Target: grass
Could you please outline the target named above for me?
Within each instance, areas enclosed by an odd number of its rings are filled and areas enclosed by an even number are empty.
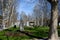
[[[32,37],[24,34],[22,34],[16,30],[19,30],[19,27],[15,28],[13,27],[8,29],[5,29],[6,30],[0,31],[0,40],[28,40],[28,39],[31,39],[35,37]],[[48,37],[48,31],[49,31],[49,27],[33,27],[33,28],[26,27],[24,28],[26,32],[29,32],[32,33],[32,35],[37,37],[42,37],[45,38]],[[58,27],[58,33],[60,37],[60,27]],[[6,33],[10,34],[10,35],[6,35]],[[11,32],[11,34],[9,32]],[[21,34],[21,35],[20,34]],[[19,36],[20,35],[20,36]]]
[[[48,32],[49,28],[47,27],[40,27],[28,28],[28,27],[24,29],[29,32],[33,32],[32,36],[33,35],[39,37],[44,37],[44,38],[48,36]]]
[[[9,29],[5,29],[6,30],[0,31],[0,40],[22,40],[22,39],[25,40],[25,39],[30,39],[30,37],[27,36],[27,35],[22,35],[22,36],[19,36],[17,35],[16,37],[15,35],[12,36],[7,36],[7,35],[5,35],[7,32],[11,32],[15,34],[18,34],[19,32],[15,32],[20,29],[19,28],[13,28],[13,27]],[[9,33],[8,34],[9,34]],[[12,35],[12,34],[11,34]]]

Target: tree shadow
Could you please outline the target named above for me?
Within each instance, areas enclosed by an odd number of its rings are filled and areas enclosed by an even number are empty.
[[[40,39],[47,40],[47,38],[39,37],[32,35],[33,34],[25,31],[16,30],[18,31],[16,32],[19,32],[31,37],[34,38]]]

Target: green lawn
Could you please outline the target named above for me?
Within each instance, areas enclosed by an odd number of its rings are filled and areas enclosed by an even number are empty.
[[[21,33],[18,31],[16,30],[19,30],[19,27],[15,28],[11,27],[13,28],[6,29],[2,31],[0,31],[0,40],[26,40],[34,38],[34,37],[29,36],[25,34]],[[31,33],[32,36],[45,38],[49,36],[48,35],[49,27],[32,27],[34,28],[25,27],[24,30],[25,28],[25,32]],[[60,37],[60,27],[58,27],[58,33]]]
[[[9,28],[11,29],[6,29],[2,31],[0,31],[0,40],[23,40],[27,39],[26,40],[31,38],[29,37],[28,36],[21,33],[21,36],[19,36],[20,33],[16,31],[20,29],[18,28]]]

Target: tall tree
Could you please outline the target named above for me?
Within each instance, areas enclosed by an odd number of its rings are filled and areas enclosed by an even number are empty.
[[[24,26],[27,25],[27,17],[24,11],[22,11],[20,15],[20,26],[19,24],[20,28],[20,31],[24,31]]]
[[[39,15],[41,15],[40,8],[38,7],[41,7],[37,5],[39,4],[35,5],[33,12],[34,11],[35,23],[35,24],[37,27],[39,22],[37,21],[39,21],[41,16]]]
[[[2,17],[3,19],[2,12],[2,0],[0,0],[0,28],[3,28],[1,27],[2,25],[2,19],[3,21]]]
[[[34,14],[36,18],[36,22],[37,26],[38,24],[40,25],[41,23],[41,26],[46,25],[46,21],[47,15],[47,0],[38,0],[38,3],[35,5],[34,10]],[[39,20],[39,23],[38,22]]]
[[[3,16],[3,25],[9,25],[6,27],[11,26],[11,22],[12,24],[11,19],[11,15],[14,13],[12,13],[14,9],[13,7],[15,7],[16,0],[3,0],[3,4],[1,5],[3,5],[2,9],[3,13],[2,12]],[[6,20],[8,21],[5,21]]]
[[[58,34],[57,30],[58,22],[58,0],[47,0],[51,5],[51,18],[50,22],[51,20],[50,27],[48,39],[49,40],[58,40]]]
[[[14,26],[17,21],[18,13],[17,13],[15,8],[14,5],[12,9],[11,20],[12,24],[14,24]]]
[[[20,17],[20,26],[19,24],[20,28],[20,31],[24,31],[24,23],[22,17]]]

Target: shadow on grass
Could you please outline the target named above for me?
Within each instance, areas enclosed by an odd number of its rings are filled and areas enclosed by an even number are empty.
[[[34,38],[40,39],[47,40],[47,38],[38,37],[33,35],[31,35],[33,34],[25,31],[16,30],[18,31],[16,32],[19,32],[31,37]]]
[[[32,35],[32,33],[31,32],[23,31],[18,30],[15,32],[19,32],[24,34],[32,38],[43,39],[43,40],[47,40],[47,38],[39,37]],[[7,29],[4,31],[8,31],[11,32],[12,30]]]

